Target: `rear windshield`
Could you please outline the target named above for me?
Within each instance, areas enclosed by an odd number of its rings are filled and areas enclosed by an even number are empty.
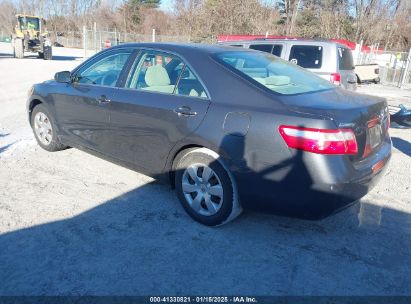
[[[313,92],[334,88],[335,86],[311,72],[289,63],[281,59],[270,54],[255,52],[243,51],[225,52],[216,54],[216,60],[228,67],[245,78],[255,83],[263,86],[277,93],[285,95],[289,95]]]
[[[261,51],[273,54],[274,55],[279,57],[281,56],[282,46],[282,45],[264,44],[257,44],[253,45],[250,45],[249,48],[252,49]]]
[[[323,47],[319,46],[303,45],[295,45],[291,47],[289,58],[289,61],[300,66],[304,68],[317,69],[321,68],[322,64]]]
[[[338,51],[339,67],[340,70],[352,70],[354,66],[353,61],[351,50],[350,50],[346,48],[338,47]]]

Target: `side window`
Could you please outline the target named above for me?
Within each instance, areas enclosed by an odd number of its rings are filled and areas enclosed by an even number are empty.
[[[181,95],[187,96],[207,98],[207,95],[205,90],[201,83],[188,66],[184,65],[180,79],[177,87],[176,94]]]
[[[254,45],[250,45],[250,47],[248,48],[261,51],[273,54],[274,55],[279,57],[281,56],[282,46],[282,45],[263,44],[258,44]]]
[[[141,55],[139,60],[137,60],[133,68],[126,86],[127,88],[134,89],[187,96],[200,97],[207,98],[207,95],[201,83],[195,75],[181,59],[176,56],[154,51],[146,51]]]
[[[164,93],[173,93],[177,82],[182,71],[182,61],[178,57],[153,51],[147,51],[142,54],[134,66],[128,82],[127,87],[131,89],[139,89],[148,91],[152,91]]]
[[[322,63],[322,59],[323,49],[321,46],[301,45],[295,45],[291,47],[289,61],[300,66],[304,68],[308,68],[317,69],[321,68]]]
[[[273,46],[272,44],[256,44],[254,45],[250,45],[249,48],[251,49],[265,52],[270,53],[272,52]]]
[[[281,57],[281,54],[283,46],[281,45],[274,45],[272,52],[272,54],[276,56]]]
[[[351,50],[344,48],[338,47],[339,68],[341,70],[353,70],[354,65]]]
[[[102,58],[91,64],[81,68],[76,74],[76,81],[77,83],[98,85],[114,87],[118,80],[122,70],[126,63],[129,57],[133,50],[121,50],[121,51],[114,53],[109,54]]]

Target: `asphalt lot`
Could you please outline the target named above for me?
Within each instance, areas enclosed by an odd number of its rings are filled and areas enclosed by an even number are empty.
[[[36,145],[25,115],[25,103],[28,90],[33,83],[52,78],[56,71],[69,70],[80,63],[81,50],[55,49],[56,60],[46,61],[30,58],[19,60],[10,57],[10,45],[0,43],[0,290],[0,295],[221,295],[411,295],[411,130],[391,129],[394,148],[389,169],[376,188],[358,203],[338,214],[320,221],[306,221],[250,212],[246,212],[234,222],[219,228],[208,228],[194,222],[185,213],[169,186],[161,184],[146,176],[115,165],[74,149],[49,154]],[[411,101],[411,91],[372,86],[361,86],[360,91],[388,96],[390,103]]]

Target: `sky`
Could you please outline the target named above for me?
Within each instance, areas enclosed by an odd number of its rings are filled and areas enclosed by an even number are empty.
[[[172,0],[161,0],[160,10],[161,8],[164,11],[170,11],[171,9],[172,4]]]

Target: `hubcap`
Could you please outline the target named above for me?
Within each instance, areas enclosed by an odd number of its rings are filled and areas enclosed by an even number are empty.
[[[187,202],[194,211],[202,215],[209,216],[216,214],[221,208],[223,201],[223,189],[221,181],[215,172],[209,167],[203,164],[193,164],[185,169],[183,174],[182,185],[183,192]]]
[[[39,112],[35,115],[34,120],[34,129],[36,136],[42,144],[47,145],[51,144],[52,138],[52,128],[51,123],[49,119],[44,113],[40,112]]]

